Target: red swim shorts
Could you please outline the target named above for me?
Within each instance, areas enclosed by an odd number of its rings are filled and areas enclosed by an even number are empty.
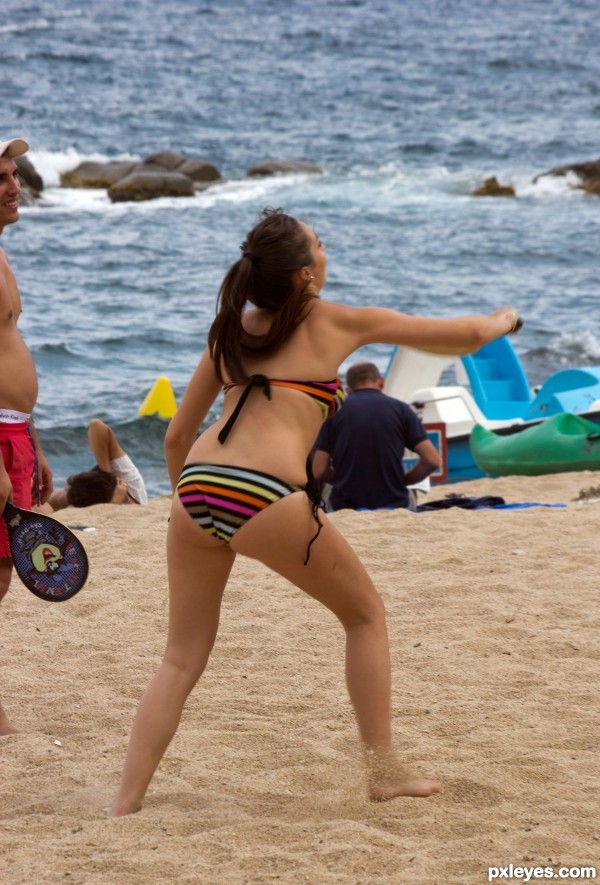
[[[12,500],[15,505],[29,510],[32,505],[32,480],[35,470],[35,451],[28,423],[23,423],[0,423],[0,447],[5,467],[12,482],[13,492]],[[11,557],[7,531],[5,522],[0,517],[0,558]]]

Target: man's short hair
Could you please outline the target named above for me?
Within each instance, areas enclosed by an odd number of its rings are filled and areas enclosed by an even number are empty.
[[[76,507],[85,507],[100,503],[110,503],[112,499],[117,483],[117,478],[113,473],[105,471],[97,466],[90,470],[69,476],[67,480],[67,501],[69,505]]]
[[[346,383],[349,388],[353,389],[368,382],[376,382],[381,379],[381,375],[376,365],[369,362],[361,362],[353,365],[347,370],[346,377]]]

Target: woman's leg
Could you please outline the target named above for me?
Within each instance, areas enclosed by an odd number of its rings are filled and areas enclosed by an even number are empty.
[[[163,660],[141,699],[133,724],[120,787],[109,810],[110,816],[120,816],[140,810],[146,790],[159,763],[177,729],[186,699],[205,668],[217,634],[222,596],[236,554],[221,542],[215,541],[197,526],[175,498],[172,509],[167,541],[169,592],[169,623],[167,643]]]
[[[369,769],[369,790],[371,798],[381,800],[400,795],[427,796],[440,790],[438,780],[418,777],[400,768],[392,756],[390,658],[384,607],[380,596],[354,551],[324,513],[319,513],[323,526],[318,538],[311,547],[309,563],[304,565],[308,541],[315,534],[316,526],[305,493],[293,494],[270,506],[243,526],[230,542],[235,551],[259,560],[323,604],[337,616],[346,632],[346,679]]]

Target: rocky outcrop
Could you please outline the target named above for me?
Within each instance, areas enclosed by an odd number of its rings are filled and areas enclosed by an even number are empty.
[[[114,202],[147,200],[167,196],[192,196],[197,190],[201,190],[222,179],[217,167],[205,160],[198,158],[189,158],[178,152],[165,151],[152,154],[139,161],[111,161],[105,162],[83,161],[75,169],[62,173],[60,179],[62,187],[85,188],[106,188],[109,198]]]
[[[533,179],[533,183],[537,183],[542,178],[547,176],[564,177],[571,175],[575,176],[577,182],[573,183],[573,189],[581,189],[593,194],[600,196],[600,159],[578,163],[566,164],[536,175]],[[499,183],[496,177],[490,177],[484,181],[482,186],[471,192],[473,196],[516,196],[515,189],[510,185],[503,185]]]
[[[30,189],[39,195],[44,190],[44,183],[42,178],[36,170],[26,154],[16,158],[15,162],[19,170],[19,174],[22,184],[26,184]]]
[[[247,176],[268,176],[280,173],[291,173],[296,172],[314,174],[323,174],[323,169],[317,165],[303,162],[285,161],[272,161],[268,160],[252,166],[247,171]]]
[[[176,151],[163,151],[150,154],[140,161],[113,160],[105,162],[83,161],[75,169],[61,173],[60,182],[63,187],[78,188],[103,188],[113,202],[150,200],[161,197],[177,197],[192,196],[197,192],[224,181],[218,168],[203,158],[188,157]],[[555,167],[534,177],[534,183],[544,176],[566,176],[571,174],[577,178],[572,186],[600,196],[600,159]],[[247,168],[246,177],[260,177],[288,173],[323,174],[323,169],[317,164],[299,161],[267,160]],[[26,155],[16,159],[22,183],[20,202],[24,205],[33,205],[40,198],[45,184]],[[493,176],[484,180],[483,184],[471,192],[472,196],[493,197],[516,197],[515,188],[509,184],[502,184]]]
[[[476,196],[509,197],[515,197],[516,195],[515,189],[510,185],[503,185],[499,183],[496,177],[492,177],[485,179],[483,185],[471,192],[471,195]]]
[[[146,170],[136,168],[128,175],[121,179],[109,188],[107,192],[111,202],[141,201],[165,197],[174,197],[193,196],[196,190],[192,179],[178,172]]]
[[[216,166],[204,159],[196,157],[188,157],[176,151],[163,151],[151,154],[139,161],[110,160],[105,162],[83,161],[73,169],[60,174],[60,185],[66,188],[105,189],[112,202],[141,201],[165,197],[180,197],[191,196],[224,180]],[[296,161],[279,161],[269,160],[250,167],[247,171],[247,176],[267,176],[282,173],[296,173],[322,174],[322,168],[315,164]],[[31,205],[39,198],[44,187],[43,181],[27,157],[23,156],[17,159],[23,185],[20,200],[23,205]]]
[[[14,159],[18,169],[21,182],[21,191],[19,197],[19,201],[20,205],[29,206],[34,205],[41,195],[44,188],[44,183],[42,178],[36,170],[27,156],[23,155]]]
[[[205,160],[197,158],[187,158],[181,153],[166,151],[148,155],[139,165],[137,169],[147,171],[176,171],[189,177],[196,182],[211,182],[221,180],[221,175],[217,167]]]
[[[71,188],[100,188],[107,189],[134,170],[138,164],[130,161],[111,161],[105,162],[83,161],[75,169],[61,173],[60,180],[61,186]]]
[[[187,159],[176,171],[189,177],[198,185],[206,186],[211,183],[221,180],[221,175],[219,171],[215,166],[204,160],[196,159]]]
[[[147,200],[167,196],[189,196],[223,181],[219,168],[202,158],[190,158],[176,151],[161,151],[147,156],[138,162],[111,161],[104,163],[86,161],[79,164],[76,168],[61,175],[61,185],[65,187],[84,188],[105,188],[112,202]],[[294,161],[275,161],[269,160],[250,167],[247,171],[247,176],[266,176],[282,173],[301,173],[322,174],[322,168],[316,164]]]
[[[579,178],[580,183],[575,185],[576,188],[585,190],[596,195],[600,196],[600,159],[596,160],[579,163],[569,164],[554,168],[537,176],[533,179],[536,183],[541,177],[548,176],[565,176],[572,173]]]

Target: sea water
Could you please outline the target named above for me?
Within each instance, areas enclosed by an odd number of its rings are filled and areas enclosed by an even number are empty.
[[[162,449],[165,421],[138,416],[138,408],[158,376],[167,375],[179,400],[205,344],[221,279],[263,206],[279,206],[312,224],[328,249],[328,282],[323,296],[352,305],[378,304],[412,313],[449,316],[515,304],[526,321],[522,333],[513,340],[533,386],[561,367],[600,363],[598,272],[600,199],[573,187],[573,178],[535,177],[553,167],[600,157],[600,103],[599,22],[595,4],[590,0],[318,0],[6,0],[0,24],[4,82],[0,138],[23,136],[31,143],[29,157],[45,181],[44,197],[1,236],[19,283],[24,306],[20,324],[41,376],[36,424],[57,481],[92,464],[86,441],[86,423],[95,415],[109,422],[144,474],[152,496],[169,490]],[[192,197],[112,205],[105,192],[60,188],[60,174],[86,159],[137,159],[164,149],[204,158],[219,167],[225,182]],[[249,166],[266,159],[306,161],[320,165],[323,175],[290,174],[258,179],[246,176]],[[470,193],[491,175],[515,188],[517,198],[475,198]],[[350,357],[371,359],[385,370],[392,348],[378,344]]]

